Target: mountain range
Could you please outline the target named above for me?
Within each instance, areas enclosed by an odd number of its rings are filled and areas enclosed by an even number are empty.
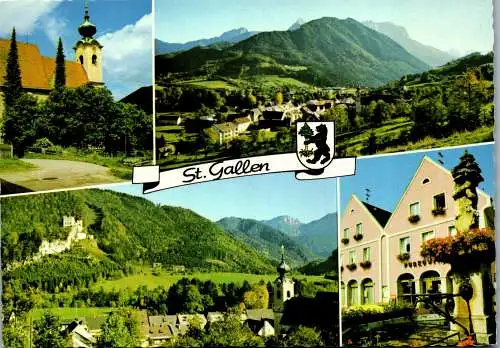
[[[457,57],[428,45],[423,44],[411,38],[405,28],[389,22],[380,22],[366,21],[362,23],[368,27],[377,31],[387,36],[399,44],[411,54],[431,66],[435,67],[443,65],[456,58]]]
[[[248,29],[242,27],[225,32],[219,36],[210,38],[191,41],[184,43],[172,43],[166,42],[155,38],[155,54],[157,55],[170,53],[184,51],[198,46],[202,47],[209,46],[214,44],[223,42],[230,43],[236,43],[240,41],[244,40],[254,35],[259,32],[252,31],[248,31]]]
[[[315,255],[322,257],[328,257],[337,246],[337,213],[330,213],[319,219],[306,223],[301,223],[299,220],[289,216],[281,216],[268,220],[262,222],[276,229],[281,231],[291,237],[295,242],[309,250]]]
[[[429,69],[429,65],[407,52],[403,47],[387,36],[376,31],[351,18],[343,19],[325,17],[302,24],[298,29],[291,31],[275,31],[258,33],[231,46],[222,48],[198,47],[173,55],[160,55],[156,57],[156,75],[160,76],[165,73],[182,73],[190,75],[204,75],[208,66],[217,75],[231,77],[241,77],[243,65],[247,75],[276,75],[292,77],[304,82],[320,85],[332,86],[357,84],[365,86],[378,86],[399,78],[404,75],[422,72]]]

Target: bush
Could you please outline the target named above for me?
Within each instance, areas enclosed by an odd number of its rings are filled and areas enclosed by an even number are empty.
[[[345,308],[342,311],[342,318],[343,326],[348,327],[348,326],[390,319],[405,316],[411,316],[415,311],[413,307],[407,305],[391,304],[366,304],[364,305],[357,305]]]

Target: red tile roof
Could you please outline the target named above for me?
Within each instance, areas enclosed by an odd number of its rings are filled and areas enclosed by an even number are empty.
[[[21,69],[22,84],[23,88],[51,90],[54,86],[55,64],[55,58],[47,57],[42,56],[37,46],[29,43],[17,42],[20,69]],[[81,86],[89,82],[87,75],[82,65],[71,61],[66,61],[66,86],[73,88]],[[0,87],[4,84],[8,54],[10,47],[10,40],[4,39],[0,39]]]

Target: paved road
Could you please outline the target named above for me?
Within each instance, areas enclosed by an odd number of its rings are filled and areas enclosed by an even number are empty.
[[[15,185],[23,187],[31,191],[37,191],[58,189],[112,183],[123,182],[124,180],[115,177],[109,173],[109,168],[86,162],[82,162],[63,160],[35,159],[21,159],[38,167],[24,171],[8,173],[0,173],[0,179]]]

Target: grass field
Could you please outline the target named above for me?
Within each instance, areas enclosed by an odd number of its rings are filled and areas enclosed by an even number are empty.
[[[84,307],[80,308],[58,307],[53,308],[38,308],[32,309],[29,313],[28,318],[29,320],[30,316],[33,321],[39,320],[43,316],[44,312],[48,311],[59,316],[62,322],[80,317],[91,317],[89,318],[103,317],[107,316],[110,312],[118,310],[116,308],[100,307],[92,307],[88,308]]]
[[[12,172],[23,171],[32,169],[36,168],[36,166],[32,164],[25,162],[22,161],[18,159],[0,159],[0,173],[3,172]]]
[[[187,84],[196,87],[211,89],[222,89],[233,90],[237,88],[237,87],[230,84],[225,81],[219,80],[215,80],[211,81],[207,80],[192,80],[188,81],[184,81],[183,84]]]
[[[479,143],[493,141],[493,129],[490,127],[482,127],[472,131],[458,132],[453,134],[449,137],[440,139],[436,139],[431,137],[427,137],[420,141],[399,146],[386,148],[379,153],[388,153],[404,151],[410,151],[414,150],[436,148],[462,145]]]
[[[182,278],[197,278],[203,281],[210,280],[218,284],[228,283],[232,282],[242,284],[246,279],[250,284],[257,283],[261,280],[268,281],[274,281],[276,278],[276,274],[265,275],[261,275],[238,273],[226,273],[222,272],[212,273],[173,274],[161,274],[157,276],[153,275],[150,270],[143,270],[143,274],[137,274],[120,278],[116,280],[107,280],[99,282],[93,285],[93,288],[99,288],[102,286],[105,291],[124,289],[129,288],[134,289],[141,285],[145,285],[149,288],[155,288],[161,286],[168,288]],[[297,279],[306,279],[312,281],[329,281],[324,278],[319,276],[309,276],[297,275]]]

